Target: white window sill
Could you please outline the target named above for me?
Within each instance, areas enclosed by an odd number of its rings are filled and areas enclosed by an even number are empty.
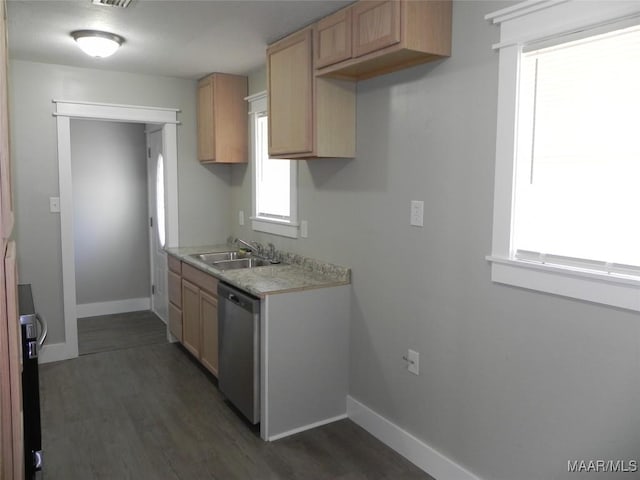
[[[549,265],[494,256],[486,256],[492,265],[492,281],[500,283],[588,301],[597,303],[640,312],[640,279],[629,276],[613,275],[557,265]]]
[[[252,225],[252,230],[292,238],[298,238],[298,224],[293,222],[288,222],[260,217],[251,217]]]

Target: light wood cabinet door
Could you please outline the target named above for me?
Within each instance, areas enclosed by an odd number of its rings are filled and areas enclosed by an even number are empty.
[[[245,98],[248,94],[248,77],[224,74],[213,74],[214,125],[215,137],[215,163],[248,163],[248,104]]]
[[[8,81],[7,64],[8,60],[7,47],[6,12],[6,2],[3,0],[0,3],[0,57],[0,238],[4,239],[8,239],[11,235],[14,223],[11,177],[12,179],[9,137],[8,92]]]
[[[272,45],[267,50],[269,129],[269,154],[274,155],[301,154],[312,152],[314,144],[313,131],[313,96],[312,29],[307,28]]]
[[[177,307],[172,303],[169,303],[169,330],[172,335],[177,338],[178,341],[183,342],[182,316],[182,310]]]
[[[219,73],[214,73],[198,82],[198,158],[203,163],[246,163],[248,159],[248,106],[245,98],[248,92],[248,77]]]
[[[374,1],[358,2],[353,8],[353,56],[357,57],[399,43],[401,39],[401,0],[387,0],[385,1]]]
[[[218,303],[217,298],[201,290],[200,295],[200,313],[202,325],[201,360],[202,364],[212,373],[217,377],[218,373]]]
[[[197,286],[183,279],[182,282],[182,344],[190,353],[199,358],[200,354],[201,333],[200,318],[200,292]]]
[[[213,101],[213,84],[211,78],[208,78],[198,83],[198,89],[197,118],[198,144],[198,156],[199,160],[208,159],[213,159],[215,152],[215,145]]]
[[[350,7],[339,11],[319,21],[314,31],[315,69],[330,65],[351,58],[352,54],[352,12]]]
[[[20,331],[18,319],[17,284],[17,274],[15,242],[7,244],[2,241],[2,264],[0,268],[0,295],[2,299],[0,311],[0,423],[0,478],[15,479],[24,479],[24,450],[23,443],[21,361],[21,346]]]
[[[218,306],[216,293],[218,282],[216,278],[187,264],[182,264],[181,293],[181,308],[173,299],[169,304],[169,330],[193,356],[197,358],[210,372],[217,376],[218,368]],[[179,279],[181,278],[174,273],[169,271],[170,284],[171,286],[172,275]]]

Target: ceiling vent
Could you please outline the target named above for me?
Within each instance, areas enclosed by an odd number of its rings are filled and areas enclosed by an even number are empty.
[[[92,4],[97,5],[114,7],[121,8],[125,8],[129,6],[132,0],[92,0]]]

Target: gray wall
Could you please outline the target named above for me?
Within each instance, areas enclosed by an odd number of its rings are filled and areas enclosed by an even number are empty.
[[[82,120],[71,120],[71,152],[74,210],[74,237],[77,304],[83,304],[149,297],[150,283],[147,170],[145,125],[128,123]]]
[[[247,239],[275,242],[279,247],[353,268],[350,380],[351,395],[485,479],[522,480],[577,478],[566,473],[568,459],[637,459],[640,448],[640,314],[492,283],[486,256],[491,250],[498,56],[490,47],[498,40],[498,29],[484,20],[484,14],[505,6],[499,2],[454,2],[452,58],[358,83],[356,160],[318,160],[299,163],[299,218],[309,220],[309,239],[290,240],[258,233],[237,225],[237,209],[251,210],[249,168],[232,171],[234,234]],[[425,201],[424,228],[409,227],[409,206],[412,199]],[[420,352],[420,377],[408,373],[401,357],[409,347]],[[591,473],[588,478],[612,478]]]
[[[230,220],[228,207],[230,170],[228,166],[203,167],[197,160],[196,145],[196,82],[191,80],[88,69],[13,60],[10,64],[10,96],[11,134],[14,170],[14,194],[17,216],[15,233],[17,241],[20,281],[33,284],[35,300],[40,312],[47,317],[49,328],[48,343],[64,342],[64,330],[59,215],[49,213],[49,197],[59,195],[58,181],[56,124],[51,99],[85,101],[179,108],[178,146],[179,216],[180,243],[186,246],[225,241]]]
[[[248,77],[248,90],[250,95],[264,91],[266,91],[267,87],[266,69],[266,65],[251,72]]]

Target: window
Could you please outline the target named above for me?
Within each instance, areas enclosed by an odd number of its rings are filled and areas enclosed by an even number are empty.
[[[640,266],[640,223],[637,219],[640,206],[640,147],[637,118],[640,104],[640,27],[634,27],[524,53],[521,57],[518,129],[517,133],[515,207],[513,240],[516,256],[521,250],[601,262]]]
[[[501,25],[500,61],[493,244],[490,259],[494,281],[640,311],[640,224],[637,213],[640,202],[640,143],[637,136],[637,113],[640,109],[640,6],[637,2],[593,7],[590,2],[570,1],[562,3],[526,2],[492,14],[488,18]]]
[[[250,98],[253,129],[253,163],[252,167],[253,201],[253,207],[252,226],[253,230],[295,238],[298,236],[297,212],[297,161],[268,158],[268,118],[266,110],[266,99],[265,94],[259,94]]]
[[[256,216],[262,218],[283,221],[290,221],[291,217],[291,160],[270,159],[268,155],[268,130],[268,117],[264,114],[256,115],[256,156],[255,171],[256,193]]]

